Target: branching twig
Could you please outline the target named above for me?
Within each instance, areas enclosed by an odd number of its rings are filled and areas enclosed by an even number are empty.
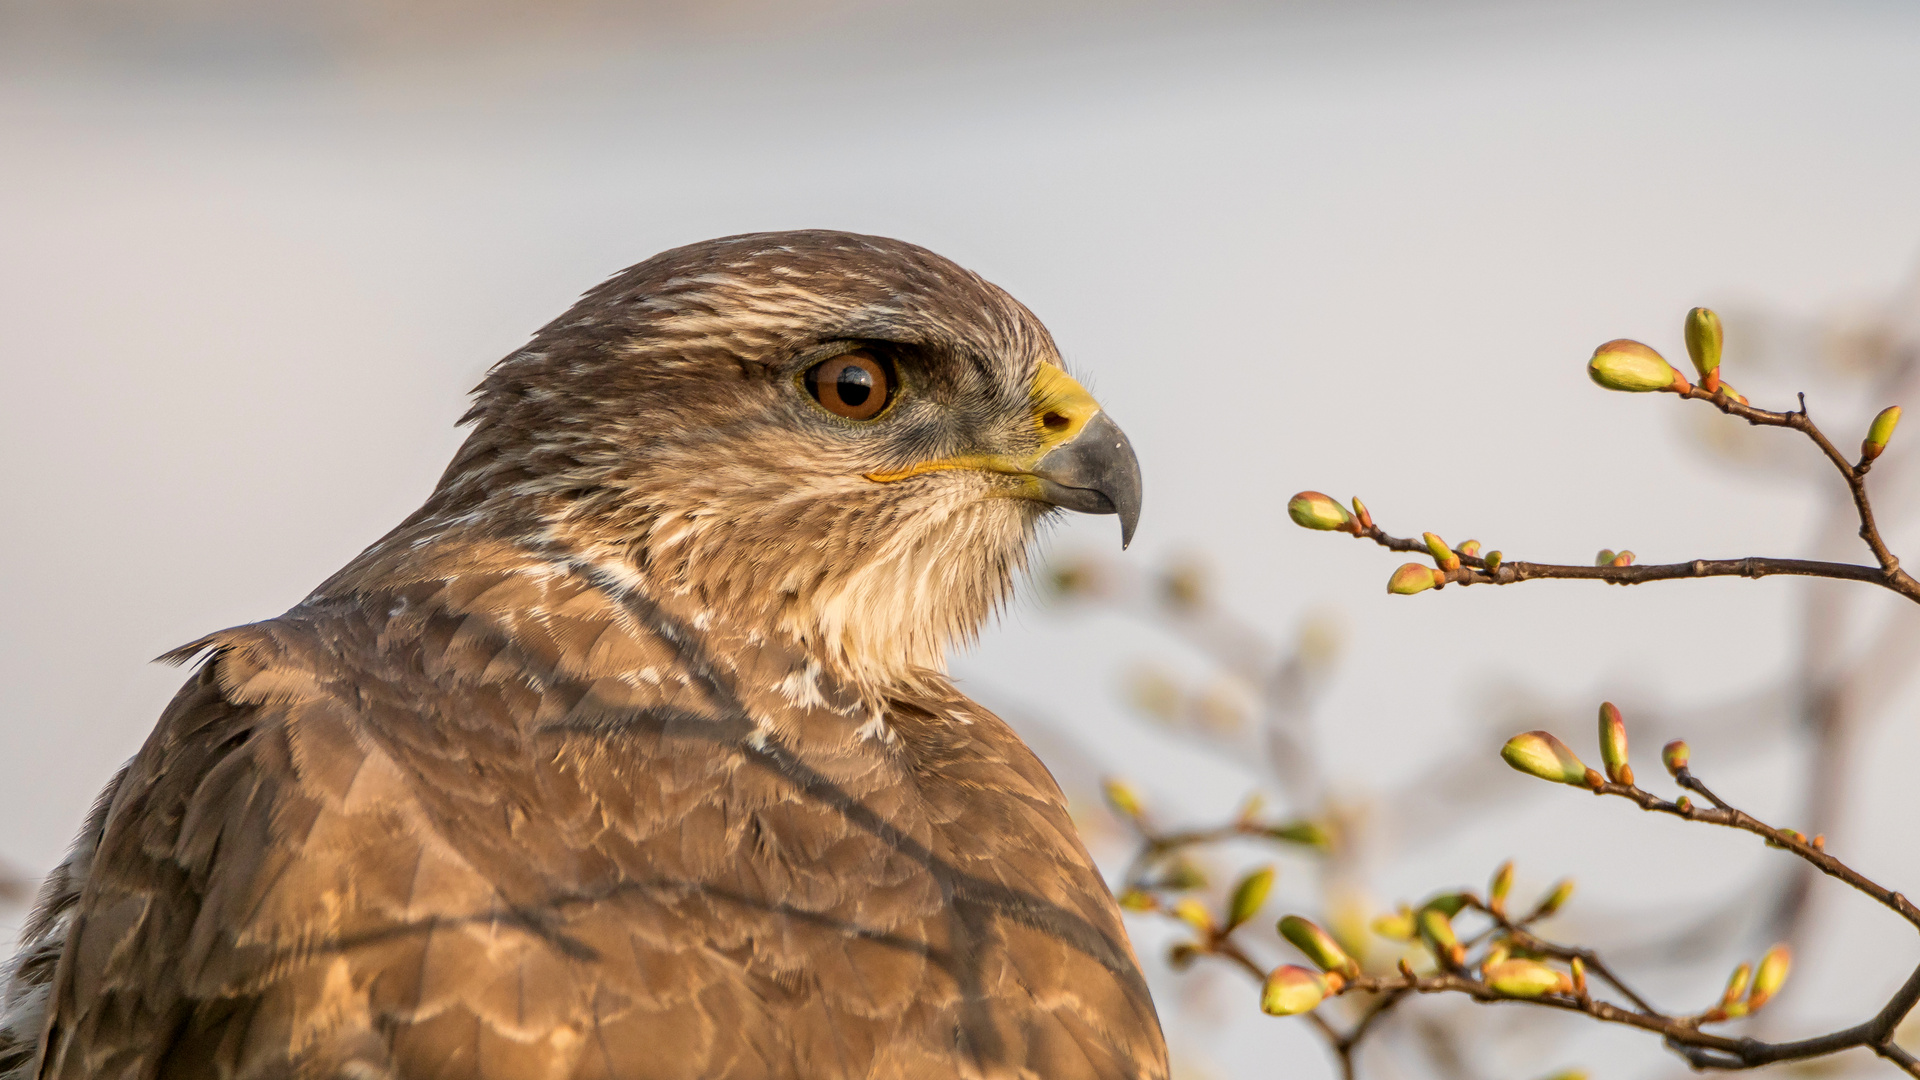
[[[1558,899],[1547,899],[1523,917],[1509,917],[1504,906],[1505,884],[1498,884],[1487,901],[1471,893],[1442,894],[1452,902],[1444,911],[1449,936],[1453,912],[1474,911],[1488,919],[1487,928],[1462,942],[1425,940],[1438,969],[1422,975],[1402,961],[1397,974],[1363,974],[1331,944],[1332,956],[1313,956],[1326,972],[1326,991],[1336,995],[1363,993],[1374,997],[1345,1031],[1313,1010],[1305,1014],[1337,1058],[1344,1077],[1353,1077],[1355,1051],[1376,1023],[1409,995],[1456,992],[1483,1002],[1526,1002],[1654,1032],[1696,1069],[1739,1070],[1866,1047],[1913,1076],[1920,1077],[1920,1061],[1892,1042],[1895,1029],[1920,1000],[1920,969],[1916,969],[1876,1015],[1861,1024],[1813,1038],[1781,1043],[1711,1033],[1703,1027],[1747,1012],[1737,997],[1747,995],[1756,1010],[1777,987],[1733,990],[1716,1008],[1684,1017],[1662,1011],[1627,983],[1595,950],[1542,939],[1531,927],[1557,907]],[[1535,774],[1581,784],[1598,795],[1620,796],[1648,811],[1752,833],[1870,897],[1920,929],[1920,908],[1824,851],[1824,840],[1767,824],[1723,800],[1694,775],[1681,756],[1669,762],[1676,783],[1712,804],[1701,806],[1684,797],[1669,801],[1634,784],[1630,771],[1610,765],[1616,780],[1569,759],[1522,769]],[[1156,833],[1136,809],[1126,815],[1141,835],[1141,849],[1126,875],[1126,893],[1135,909],[1159,910],[1196,930],[1197,938],[1175,946],[1178,964],[1209,955],[1232,964],[1256,980],[1268,980],[1270,972],[1233,937],[1247,910],[1218,921],[1190,900],[1168,908],[1157,893],[1191,886],[1155,877],[1156,867],[1189,848],[1236,838],[1275,838],[1276,827],[1260,825],[1246,812],[1228,826]],[[1496,978],[1508,956],[1556,960],[1573,968],[1574,980],[1542,973],[1558,982],[1522,992]],[[1589,972],[1626,1001],[1625,1006],[1594,997],[1584,982]],[[1610,763],[1624,762],[1624,740]],[[1510,868],[1503,868],[1500,881],[1511,881]],[[1442,900],[1435,898],[1422,911],[1434,910]],[[1468,950],[1479,956],[1469,965]]]
[[[1697,559],[1678,563],[1635,565],[1575,565],[1506,561],[1493,565],[1473,551],[1454,551],[1454,565],[1437,569],[1435,584],[1483,584],[1508,585],[1539,579],[1599,580],[1622,586],[1673,579],[1733,576],[1753,578],[1790,575],[1857,581],[1878,585],[1920,604],[1920,583],[1904,570],[1881,536],[1865,482],[1874,460],[1865,454],[1852,464],[1810,418],[1802,395],[1799,410],[1780,412],[1758,409],[1722,393],[1710,394],[1698,387],[1688,387],[1678,395],[1707,401],[1727,414],[1739,417],[1754,425],[1786,428],[1804,433],[1839,471],[1849,489],[1860,524],[1859,534],[1875,559],[1876,565],[1784,558]],[[1373,541],[1393,551],[1431,553],[1424,541],[1393,536],[1377,527],[1364,512],[1343,526],[1325,526]]]

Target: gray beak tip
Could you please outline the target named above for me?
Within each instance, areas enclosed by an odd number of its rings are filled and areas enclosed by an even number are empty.
[[[1139,520],[1143,485],[1137,458],[1124,432],[1104,412],[1096,413],[1074,437],[1045,454],[1033,469],[1049,502],[1067,509],[1096,514],[1117,514],[1120,519],[1123,551],[1129,546]]]

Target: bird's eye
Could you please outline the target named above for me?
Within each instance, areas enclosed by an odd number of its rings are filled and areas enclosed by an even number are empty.
[[[807,370],[804,379],[806,390],[819,404],[836,415],[853,420],[870,420],[883,410],[894,394],[896,382],[892,366],[866,350],[855,350],[831,358]]]

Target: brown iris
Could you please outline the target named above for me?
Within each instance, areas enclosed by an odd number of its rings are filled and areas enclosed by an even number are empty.
[[[865,420],[874,417],[887,405],[896,388],[892,368],[867,350],[855,350],[831,358],[807,370],[804,379],[806,390],[819,404],[836,415],[853,420]]]

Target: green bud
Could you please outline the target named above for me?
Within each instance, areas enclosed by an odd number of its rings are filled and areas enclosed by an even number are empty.
[[[1360,973],[1359,964],[1347,954],[1331,935],[1314,923],[1302,917],[1290,915],[1281,919],[1278,924],[1279,933],[1297,948],[1322,970],[1339,972],[1348,979],[1357,978]]]
[[[1588,768],[1564,743],[1548,732],[1536,730],[1515,736],[1504,745],[1500,755],[1514,769],[1550,781],[1579,786],[1586,786]]]
[[[1322,974],[1294,965],[1282,965],[1271,972],[1263,985],[1261,997],[1261,1009],[1270,1015],[1287,1016],[1302,1014],[1314,1010],[1328,995],[1328,985]]]
[[[1304,491],[1292,497],[1287,506],[1289,515],[1296,524],[1304,528],[1327,531],[1343,529],[1352,521],[1352,516],[1337,502],[1328,496],[1315,491]]]
[[[1435,894],[1422,904],[1422,910],[1431,909],[1441,911],[1446,917],[1451,918],[1467,907],[1467,894],[1459,892]]]
[[[1691,810],[1693,804],[1689,796],[1683,794],[1678,797],[1675,802],[1676,806],[1683,811]]]
[[[1570,877],[1558,882],[1536,908],[1536,912],[1539,917],[1549,916],[1561,909],[1574,893],[1575,883]]]
[[[1270,866],[1255,871],[1242,878],[1235,888],[1228,907],[1227,930],[1232,930],[1253,917],[1266,902],[1275,878],[1275,869]]]
[[[1717,388],[1716,393],[1723,395],[1729,399],[1742,405],[1749,405],[1750,403],[1747,397],[1743,395],[1727,383],[1721,382]]]
[[[1884,451],[1900,419],[1902,409],[1898,406],[1890,406],[1877,414],[1862,445],[1862,458],[1867,461],[1874,460]]]
[[[1756,968],[1751,991],[1746,999],[1750,1010],[1757,1011],[1778,992],[1788,975],[1791,964],[1791,951],[1785,944],[1776,944],[1764,955]]]
[[[1424,532],[1423,538],[1431,555],[1440,568],[1448,570],[1458,569],[1460,565],[1459,558],[1438,535],[1432,532]]]
[[[1412,595],[1436,587],[1436,570],[1417,563],[1407,563],[1397,569],[1391,577],[1388,586],[1388,593],[1395,595]]]
[[[1511,952],[1509,943],[1503,939],[1495,942],[1489,949],[1481,965],[1481,972],[1483,977],[1487,970],[1501,963],[1510,958]]]
[[[1158,902],[1152,894],[1137,888],[1129,888],[1122,891],[1117,898],[1118,905],[1124,910],[1137,913],[1153,911],[1158,907]]]
[[[1664,746],[1662,752],[1662,760],[1669,773],[1678,778],[1681,772],[1689,767],[1690,751],[1687,743],[1682,740],[1674,740]]]
[[[1585,963],[1583,959],[1576,955],[1569,960],[1569,970],[1571,978],[1572,989],[1574,993],[1583,996],[1587,994],[1587,985]]]
[[[1694,307],[1687,315],[1684,334],[1688,353],[1697,372],[1703,380],[1720,366],[1724,335],[1720,319],[1712,310],[1702,307]]]
[[[1197,864],[1186,858],[1180,858],[1175,861],[1161,874],[1160,887],[1176,891],[1182,891],[1203,888],[1208,884],[1207,876]]]
[[[1650,347],[1629,339],[1616,339],[1597,348],[1588,365],[1589,376],[1597,384],[1608,389],[1630,392],[1646,392],[1691,388],[1686,379]]]
[[[1440,910],[1430,907],[1422,909],[1417,918],[1419,933],[1422,941],[1442,965],[1458,966],[1464,958],[1464,949],[1458,941],[1449,918]]]
[[[1602,549],[1596,554],[1594,565],[1599,566],[1607,566],[1611,564],[1616,556],[1616,553],[1611,549]]]
[[[1500,865],[1490,880],[1489,891],[1489,906],[1497,912],[1504,911],[1505,902],[1514,880],[1514,864],[1512,860],[1507,860]]]
[[[1362,530],[1370,529],[1373,524],[1368,508],[1359,497],[1355,496],[1351,501],[1354,514],[1358,524]]]
[[[1486,570],[1490,573],[1497,570],[1503,561],[1503,553],[1497,549],[1488,553],[1483,560],[1485,564]]]
[[[1123,780],[1109,777],[1103,783],[1103,791],[1108,802],[1113,809],[1122,816],[1136,820],[1140,818],[1145,810],[1137,792]]]
[[[1622,717],[1616,706],[1609,702],[1603,702],[1599,708],[1599,744],[1606,774],[1609,779],[1617,783],[1633,785],[1633,774],[1628,760],[1628,741]]]
[[[1407,906],[1403,905],[1394,913],[1380,916],[1373,920],[1371,927],[1373,932],[1386,939],[1403,942],[1411,942],[1417,935],[1414,914]]]
[[[1179,901],[1173,909],[1173,915],[1203,935],[1211,936],[1217,928],[1214,919],[1203,903],[1195,898],[1189,897]]]
[[[1538,997],[1551,993],[1572,993],[1572,981],[1565,973],[1537,961],[1524,959],[1510,959],[1489,967],[1484,980],[1495,991],[1509,996],[1528,998]]]
[[[1725,988],[1721,1002],[1722,1007],[1732,1005],[1742,1000],[1746,995],[1752,972],[1751,965],[1742,962],[1733,972]]]
[[[1309,820],[1302,820],[1272,827],[1265,830],[1265,835],[1276,840],[1308,846],[1324,850],[1330,847],[1331,840],[1327,831],[1318,824]]]

